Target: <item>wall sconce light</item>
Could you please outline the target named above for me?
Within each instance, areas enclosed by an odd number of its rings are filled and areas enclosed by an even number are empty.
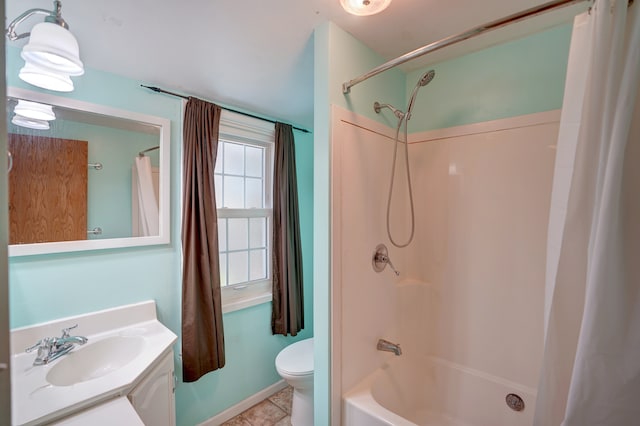
[[[382,11],[388,7],[392,0],[340,0],[341,5],[348,13],[359,16],[366,16],[376,14]]]
[[[29,119],[25,117],[15,114],[11,121],[15,125],[22,127],[38,130],[49,130],[50,128],[49,122],[45,120]]]
[[[31,119],[50,121],[56,118],[51,105],[44,104],[20,99],[14,109],[14,113],[21,116]]]
[[[69,76],[78,76],[84,73],[83,65],[79,57],[79,47],[77,41],[68,29],[68,25],[61,15],[61,4],[60,0],[54,0],[54,11],[42,9],[31,9],[26,11],[12,21],[7,28],[6,33],[8,39],[12,41],[29,37],[29,43],[22,48],[21,56],[25,61],[25,66],[20,70],[19,77],[27,83],[50,90],[68,92],[73,90],[73,83]],[[16,34],[16,27],[26,19],[35,14],[45,14],[44,22],[36,24],[31,31],[20,34]]]
[[[49,121],[55,120],[56,116],[51,105],[44,104],[20,99],[14,109],[14,115],[11,121],[14,124],[23,127],[40,130],[48,130],[50,127]]]

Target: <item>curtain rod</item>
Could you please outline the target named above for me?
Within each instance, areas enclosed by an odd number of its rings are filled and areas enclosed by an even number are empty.
[[[445,38],[421,47],[389,61],[381,65],[358,77],[343,83],[342,88],[344,94],[348,94],[353,86],[387,70],[429,53],[474,37],[488,31],[497,29],[522,20],[553,10],[591,0],[554,0],[492,22],[479,26],[467,31],[454,35]]]
[[[139,157],[144,157],[144,154],[148,152],[155,151],[153,150],[157,150],[161,147],[160,146],[156,146],[154,147],[153,147],[140,151],[138,154]]]
[[[152,86],[141,85],[139,86],[147,88],[155,92],[167,94],[188,100],[189,96],[182,95],[177,93],[162,89],[158,87]],[[244,112],[229,108],[220,106],[222,109],[242,115],[273,123],[276,123],[276,121],[258,116],[253,114]],[[304,133],[310,133],[310,131],[306,129],[292,126],[293,129],[300,131]]]

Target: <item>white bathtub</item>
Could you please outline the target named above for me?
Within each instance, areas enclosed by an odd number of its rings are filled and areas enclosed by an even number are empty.
[[[343,425],[348,426],[494,426],[531,426],[535,401],[535,390],[474,370],[434,357],[412,358],[406,355],[391,358],[379,369],[364,379],[343,397]],[[516,393],[525,401],[525,410],[518,412],[514,411],[506,405],[505,398],[508,393]]]

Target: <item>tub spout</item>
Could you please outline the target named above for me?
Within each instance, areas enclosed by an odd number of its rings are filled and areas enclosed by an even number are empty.
[[[377,345],[377,350],[384,351],[392,352],[397,356],[401,355],[402,353],[401,348],[399,344],[396,344],[383,339],[379,339]]]

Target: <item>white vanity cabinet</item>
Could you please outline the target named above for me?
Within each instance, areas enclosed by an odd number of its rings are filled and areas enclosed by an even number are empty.
[[[175,426],[174,364],[173,355],[173,351],[169,351],[157,364],[128,395],[128,398],[138,415],[147,426]]]

